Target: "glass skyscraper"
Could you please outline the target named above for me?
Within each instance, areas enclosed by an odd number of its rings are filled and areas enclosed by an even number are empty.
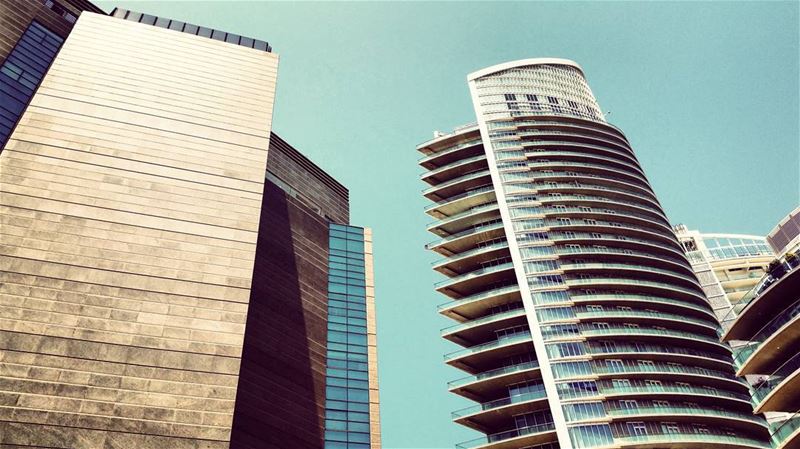
[[[730,348],[719,341],[720,327],[672,229],[623,132],[607,122],[579,66],[572,61],[546,58],[509,62],[478,71],[467,77],[477,121],[447,134],[436,132],[433,139],[418,146],[424,167],[425,197],[433,202],[425,211],[436,220],[427,228],[438,237],[426,247],[442,256],[433,268],[447,277],[435,288],[450,299],[438,310],[457,323],[443,330],[443,337],[463,347],[445,357],[445,362],[466,372],[467,377],[449,383],[450,391],[477,403],[453,414],[453,420],[485,435],[457,445],[459,449],[634,447],[686,448],[703,445],[724,448],[769,448],[766,422],[752,413],[747,384],[735,377]]]

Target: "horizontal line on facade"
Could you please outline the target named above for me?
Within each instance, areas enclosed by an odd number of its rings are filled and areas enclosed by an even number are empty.
[[[239,147],[252,149],[265,152],[268,151],[268,147],[250,146],[224,140],[212,139],[210,138],[187,133],[183,133],[173,130],[152,127],[144,125],[107,118],[102,118],[92,115],[75,112],[68,112],[60,109],[47,107],[36,105],[29,105],[29,109],[32,106],[39,109],[53,111],[67,114],[71,116],[87,117],[106,122],[118,123],[129,126],[139,128],[149,129],[169,134],[185,136]],[[261,138],[267,138],[264,136],[254,136]],[[103,107],[105,106],[99,105],[97,105]]]
[[[62,200],[12,192],[3,192],[7,195],[9,194],[42,200],[46,200],[60,203],[71,204],[92,208],[105,210],[161,219],[206,226],[214,228],[228,229],[240,232],[257,234],[258,230],[250,230],[230,227],[226,226],[210,224],[177,218],[164,217],[162,216],[129,211],[100,206],[91,205],[78,202]],[[162,231],[177,232],[168,229],[154,228],[149,228]],[[237,241],[241,243],[249,243],[254,246],[256,242]],[[131,224],[112,221],[108,221],[111,223],[122,224]],[[0,206],[18,207],[0,203]],[[85,220],[87,217],[76,216]],[[146,227],[147,226],[131,225],[133,226]],[[217,237],[205,236],[211,238]]]

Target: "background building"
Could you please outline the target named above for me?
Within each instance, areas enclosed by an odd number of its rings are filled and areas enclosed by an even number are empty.
[[[82,449],[107,448],[378,448],[379,438],[374,301],[370,230],[349,226],[348,191],[270,131],[278,59],[266,42],[182,22],[118,9],[109,16],[83,13],[47,69],[0,156],[0,375],[3,418],[0,422],[0,446]],[[42,20],[44,32],[31,25],[40,44],[54,50],[53,30]],[[12,71],[23,63],[9,55]],[[24,33],[13,51],[26,46]]]
[[[775,259],[775,254],[765,238],[757,236],[733,234],[705,234],[687,229],[685,225],[679,225],[674,228],[676,235],[680,241],[718,320],[725,329],[736,316],[732,311],[744,295],[755,287],[766,273],[770,263]]]
[[[767,236],[767,240],[772,247],[776,254],[783,255],[791,251],[796,251],[800,245],[800,207],[798,207],[784,218]]]
[[[682,447],[768,448],[766,421],[753,415],[746,383],[735,377],[729,346],[719,343],[719,324],[623,132],[607,123],[577,63],[560,59],[532,59],[501,64],[470,74],[468,80],[478,122],[435,137],[417,148],[426,156],[419,162],[427,171],[421,178],[430,185],[423,194],[433,202],[425,211],[436,219],[428,229],[439,237],[427,247],[443,256],[433,267],[448,277],[435,288],[452,300],[440,307],[440,312],[458,322],[442,334],[464,348],[445,356],[445,361],[469,375],[449,384],[451,391],[478,403],[452,415],[455,421],[486,435],[455,446],[460,449],[619,447]]]

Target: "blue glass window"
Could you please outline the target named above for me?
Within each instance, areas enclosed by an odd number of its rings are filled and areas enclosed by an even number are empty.
[[[37,22],[33,21],[24,33],[0,69],[0,118],[0,152],[4,148],[13,128],[20,117],[57,53],[63,41],[61,37],[49,31]]]
[[[367,354],[366,305],[366,286],[364,258],[364,238],[362,229],[345,225],[331,224],[329,229],[328,340],[328,358],[326,400],[326,420],[325,449],[370,449],[369,416],[369,391]]]

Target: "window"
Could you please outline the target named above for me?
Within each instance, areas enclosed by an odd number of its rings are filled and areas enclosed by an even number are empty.
[[[658,400],[653,400],[653,406],[656,408],[668,408],[670,404],[668,401]]]
[[[666,423],[662,423],[662,432],[665,434],[675,434],[680,433],[680,429],[677,423],[673,422],[664,422]]]
[[[624,367],[623,361],[620,359],[606,359],[606,367],[607,367],[609,371],[616,372],[623,371]]]
[[[647,435],[647,428],[644,422],[628,422],[627,424],[630,435],[638,436],[643,435]]]
[[[638,404],[636,400],[619,400],[618,404],[621,410],[634,410],[638,409]]]
[[[605,322],[593,322],[592,324],[595,329],[608,329],[610,328],[609,323]]]
[[[597,224],[596,220],[592,219],[584,219],[584,224],[589,225],[595,225]]]

